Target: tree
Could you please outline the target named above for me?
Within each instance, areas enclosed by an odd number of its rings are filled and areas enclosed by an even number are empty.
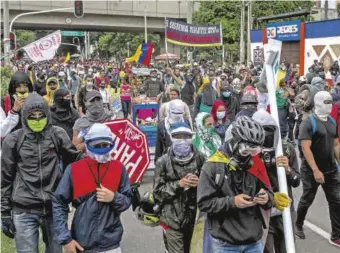
[[[201,1],[200,7],[198,11],[193,14],[193,22],[199,24],[222,24],[223,34],[223,42],[229,54],[235,59],[239,59],[240,31],[240,23],[241,1]],[[313,1],[252,1],[253,17],[259,17],[298,11],[300,8],[309,10],[313,5]],[[265,27],[266,23],[260,21],[257,25],[259,29]],[[281,20],[270,21],[272,22],[283,21]],[[303,16],[300,20],[304,20]],[[296,19],[295,17],[290,19]],[[205,49],[209,51],[210,49]]]
[[[144,40],[144,34],[127,33],[117,32],[107,32],[103,33],[97,33],[98,51],[99,55],[105,57],[115,56],[118,57],[128,57],[128,48],[129,46],[130,56],[132,56],[140,43]],[[148,41],[153,43],[155,50],[155,54],[159,49],[159,36],[152,34],[148,34]]]
[[[340,17],[340,3],[337,3],[337,9],[338,17]]]
[[[32,31],[26,30],[17,30],[15,31],[16,35],[16,38],[19,43],[21,47],[25,46],[35,41],[36,39],[36,33]]]

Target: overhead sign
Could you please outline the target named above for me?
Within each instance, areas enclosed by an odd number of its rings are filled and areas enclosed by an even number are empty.
[[[57,50],[61,44],[61,34],[60,30],[59,30],[40,39],[24,47],[23,48],[32,61],[36,62],[53,59]]]
[[[300,29],[301,23],[300,19],[295,21],[291,21],[283,22],[268,24],[266,28],[267,34],[267,39],[273,39],[283,41],[299,41],[300,39]]]
[[[222,45],[222,31],[220,25],[204,25],[188,24],[182,21],[174,19],[166,18],[165,23],[165,30],[167,41],[176,44],[186,46],[201,47],[205,47],[218,46]]]
[[[78,37],[85,36],[85,32],[81,31],[62,31],[61,34],[63,36]]]
[[[111,130],[113,134],[114,146],[112,155],[114,159],[119,161],[123,163],[128,172],[131,183],[139,182],[147,170],[150,163],[150,157],[147,139],[145,134],[136,126],[130,121],[126,119],[121,119],[110,121],[105,123]]]

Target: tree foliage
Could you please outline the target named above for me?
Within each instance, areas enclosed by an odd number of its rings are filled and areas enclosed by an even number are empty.
[[[340,17],[340,2],[338,3],[337,4],[337,9],[338,17]]]
[[[241,1],[201,1],[199,10],[194,13],[193,18],[194,23],[201,24],[222,24],[223,34],[223,41],[228,52],[236,59],[239,57],[240,33]],[[297,11],[301,9],[305,9],[309,10],[313,5],[313,1],[252,1],[252,13],[254,19],[261,17]],[[254,28],[260,29],[266,25],[266,22],[258,23],[255,20],[254,24]],[[247,19],[247,10],[245,7],[245,37],[246,39]],[[283,21],[281,20],[272,20],[271,22]],[[291,18],[287,20],[298,19],[296,18]],[[304,16],[299,19],[304,20]],[[247,5],[247,1],[243,2]]]
[[[94,40],[98,41],[98,53],[103,56],[108,57],[112,56],[123,57],[128,57],[128,47],[129,49],[129,55],[132,56],[140,43],[144,42],[144,34],[129,33],[115,32],[110,33],[106,32],[104,33],[97,33],[96,36],[92,36]],[[148,41],[153,43],[155,50],[155,55],[159,50],[159,35],[149,34],[148,37]]]
[[[35,41],[36,39],[36,33],[34,31],[24,30],[17,30],[15,31],[16,35],[16,40],[20,42],[20,46],[22,47],[27,45]]]

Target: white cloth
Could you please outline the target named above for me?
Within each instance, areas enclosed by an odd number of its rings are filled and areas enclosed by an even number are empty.
[[[19,115],[17,114],[13,114],[10,112],[9,111],[7,118],[3,109],[1,107],[0,114],[0,130],[1,138],[3,138],[8,134],[9,134],[14,127],[18,124],[19,120]]]
[[[105,104],[109,104],[111,99],[111,94],[106,90],[108,89],[99,89],[99,91],[101,94],[103,99],[103,103]]]
[[[112,250],[100,252],[101,253],[122,253],[120,246],[119,248],[117,248]]]
[[[317,92],[314,98],[314,111],[318,118],[323,121],[327,121],[327,119],[331,112],[332,108],[332,104],[326,104],[323,102],[328,101],[332,101],[332,97],[329,92],[325,91],[321,91]]]

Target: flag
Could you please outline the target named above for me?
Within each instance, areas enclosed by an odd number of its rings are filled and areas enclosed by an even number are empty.
[[[280,79],[281,80],[286,78],[286,72],[280,69],[277,74],[277,79],[276,88],[280,87],[279,86]]]
[[[254,157],[253,158],[253,163],[252,167],[247,171],[254,176],[264,184],[268,189],[272,189],[270,182],[265,165],[264,164],[260,157],[258,155]]]
[[[61,44],[61,34],[60,30],[59,30],[40,39],[22,48],[26,51],[26,52],[32,61],[36,62],[53,59],[57,50]]]
[[[68,52],[65,59],[63,63],[67,63],[70,59],[70,52]]]
[[[138,46],[138,47],[135,54],[132,57],[126,58],[125,62],[138,62],[138,63],[146,65],[148,68],[150,65],[151,58],[153,51],[153,44],[151,43],[143,43]]]

